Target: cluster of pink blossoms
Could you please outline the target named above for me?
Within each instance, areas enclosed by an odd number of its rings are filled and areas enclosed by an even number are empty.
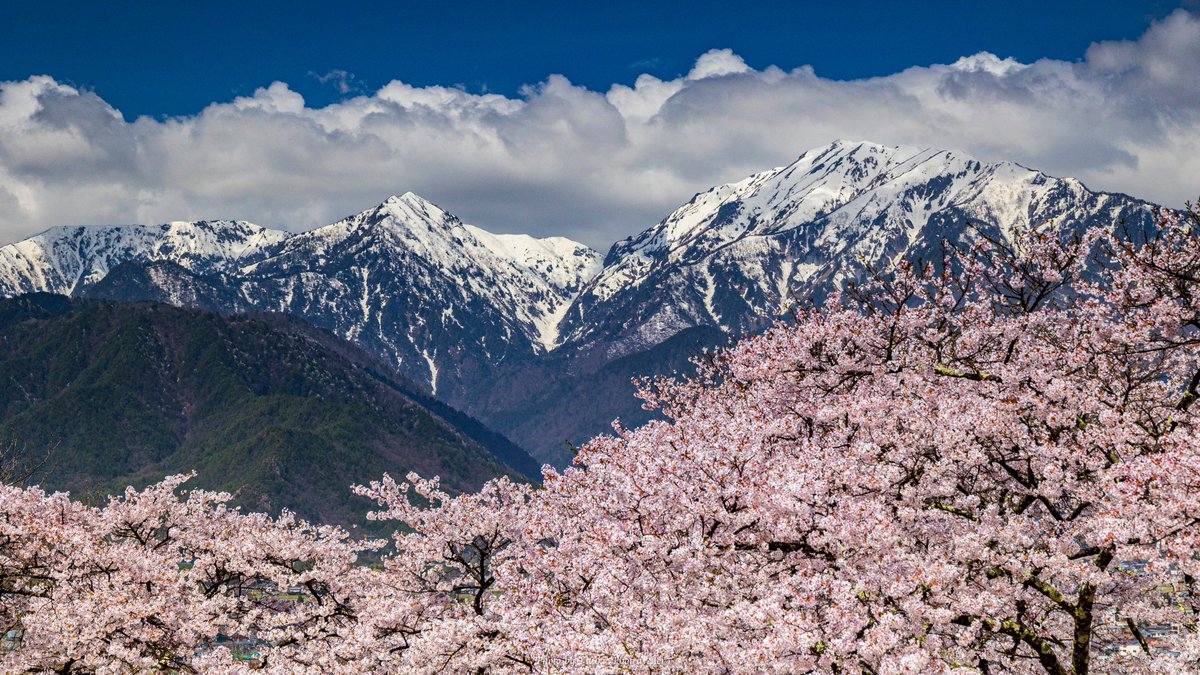
[[[702,361],[696,377],[643,383],[641,394],[665,419],[588,442],[565,472],[547,470],[542,487],[495,480],[476,493],[452,497],[418,476],[355,488],[381,505],[375,518],[399,524],[390,544],[352,540],[342,530],[226,509],[227,495],[180,491],[181,476],[94,509],[35,489],[0,486],[0,620],[10,633],[0,653],[3,672],[237,671],[310,672],[1006,673],[1177,672],[1200,668],[1196,584],[1200,574],[1200,443],[1200,241],[1195,213],[1163,213],[1162,231],[1149,239],[1094,233],[1076,241],[1045,230],[1007,242],[985,238],[926,266],[903,266]],[[242,659],[223,640],[251,640],[254,654]],[[382,564],[360,564],[368,551]]]

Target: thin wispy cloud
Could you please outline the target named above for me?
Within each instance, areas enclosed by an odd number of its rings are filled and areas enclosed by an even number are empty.
[[[345,95],[352,93],[365,93],[366,87],[362,82],[358,80],[354,74],[342,69],[334,69],[322,74],[310,71],[308,74],[322,84],[330,86],[340,94]]]
[[[650,57],[648,58],[640,59],[628,65],[628,69],[641,73],[655,71],[659,71],[669,66],[669,60],[661,57]]]
[[[961,149],[986,160],[1010,159],[1058,175],[1078,176],[1093,188],[1122,191],[1177,206],[1200,191],[1200,18],[1182,10],[1155,24],[1137,41],[1096,43],[1076,61],[1043,60],[1025,64],[980,52],[950,64],[911,68],[888,76],[856,80],[829,80],[809,67],[753,69],[731,50],[716,49],[700,56],[688,74],[671,80],[643,73],[632,84],[591,91],[555,74],[512,97],[394,81],[371,93],[356,93],[352,74],[335,71],[317,76],[349,97],[334,104],[315,109],[286,84],[277,82],[229,102],[215,102],[191,117],[127,119],[94,93],[42,77],[0,84],[0,239],[13,240],[52,225],[231,217],[299,229],[324,224],[408,189],[428,197],[467,220],[494,230],[566,235],[600,246],[652,224],[696,191],[790,161],[806,149],[839,138]]]

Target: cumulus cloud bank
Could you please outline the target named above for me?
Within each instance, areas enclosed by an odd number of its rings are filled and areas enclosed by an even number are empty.
[[[53,225],[235,218],[297,230],[325,224],[409,189],[474,223],[496,231],[567,235],[599,247],[651,225],[696,191],[791,161],[804,150],[841,138],[964,150],[984,160],[1011,160],[1055,174],[1076,176],[1094,188],[1124,192],[1174,206],[1200,194],[1200,16],[1180,10],[1149,28],[1137,41],[1096,43],[1076,62],[1042,60],[1028,65],[982,52],[948,65],[915,67],[884,77],[844,81],[823,78],[810,67],[753,69],[729,49],[702,54],[688,75],[670,81],[643,74],[630,86],[615,84],[606,92],[590,91],[556,74],[510,98],[446,87],[414,87],[395,80],[374,93],[313,109],[281,81],[230,102],[213,103],[192,117],[129,120],[95,94],[42,76],[0,84],[0,241],[12,241]]]

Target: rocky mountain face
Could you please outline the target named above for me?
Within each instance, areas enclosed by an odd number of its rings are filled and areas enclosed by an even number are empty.
[[[653,227],[614,245],[605,257],[569,239],[492,234],[469,225],[411,193],[389,199],[378,207],[317,230],[290,235],[242,223],[177,223],[156,228],[58,228],[0,250],[0,295],[41,290],[126,301],[145,299],[227,312],[266,311],[292,314],[354,342],[436,396],[478,417],[541,459],[561,464],[570,457],[564,441],[583,442],[615,417],[636,421],[645,418],[627,383],[631,376],[687,370],[687,353],[766,326],[796,302],[818,301],[871,268],[934,254],[944,239],[965,243],[982,232],[999,238],[1052,221],[1065,228],[1111,227],[1122,222],[1136,229],[1153,227],[1153,205],[1128,196],[1091,191],[1076,180],[1056,178],[1009,162],[991,164],[951,151],[839,142],[809,151],[789,165],[700,193]]]
[[[461,401],[461,389],[490,372],[496,365],[542,353],[556,345],[558,320],[585,280],[598,272],[599,256],[589,248],[563,238],[539,239],[521,235],[494,235],[466,224],[412,193],[390,199],[372,210],[288,239],[274,255],[242,269],[235,280],[241,296],[254,308],[298,315],[366,347],[449,401]]]
[[[1075,179],[1058,179],[1013,163],[986,164],[959,152],[841,142],[805,153],[794,163],[700,193],[652,228],[613,245],[601,273],[584,288],[559,326],[566,346],[600,348],[607,360],[651,347],[686,328],[711,325],[733,334],[756,330],[798,301],[819,300],[870,268],[936,254],[943,240],[962,243],[979,235],[972,228],[1006,240],[1019,228],[1037,227],[1051,221],[1070,230],[1128,222],[1138,227],[1152,225],[1151,205],[1123,195],[1092,192]]]

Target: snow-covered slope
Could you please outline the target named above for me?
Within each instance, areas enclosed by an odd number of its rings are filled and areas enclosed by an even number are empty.
[[[583,284],[599,270],[599,254],[586,246],[562,238],[538,239],[521,235],[495,235],[464,223],[419,196],[409,193],[337,223],[289,238],[276,255],[244,268],[238,276],[242,294],[255,308],[293,313],[368,347],[435,391],[446,394],[462,380],[505,360],[533,355],[554,347],[556,322]]]
[[[0,296],[11,296],[26,292],[41,291],[72,295],[104,278],[113,267],[130,260],[171,261],[194,273],[207,274],[229,271],[263,258],[287,237],[286,233],[239,221],[203,221],[199,222],[174,222],[157,226],[56,227],[22,241],[0,247]]]
[[[791,302],[812,297],[819,299],[870,267],[933,252],[944,238],[959,242],[974,235],[968,223],[1005,238],[1017,229],[1055,221],[1066,227],[1109,226],[1124,220],[1149,223],[1151,205],[1123,195],[1091,192],[1075,179],[1058,179],[1007,161],[990,165],[958,152],[848,142],[838,142],[805,153],[794,163],[700,193],[652,228],[614,245],[606,258],[604,271],[584,288],[559,327],[565,343],[577,348],[602,347],[607,359],[648,348],[691,326],[709,325],[735,333],[752,330],[784,312]]]
[[[564,237],[535,238],[528,235],[496,235],[470,225],[463,225],[464,229],[475,237],[477,241],[501,258],[509,260],[544,283],[547,288],[553,291],[554,302],[548,305],[539,301],[533,306],[528,319],[535,328],[538,342],[547,350],[555,349],[559,340],[558,325],[571,303],[565,299],[573,300],[585,283],[599,274],[603,267],[601,254],[584,245]]]

